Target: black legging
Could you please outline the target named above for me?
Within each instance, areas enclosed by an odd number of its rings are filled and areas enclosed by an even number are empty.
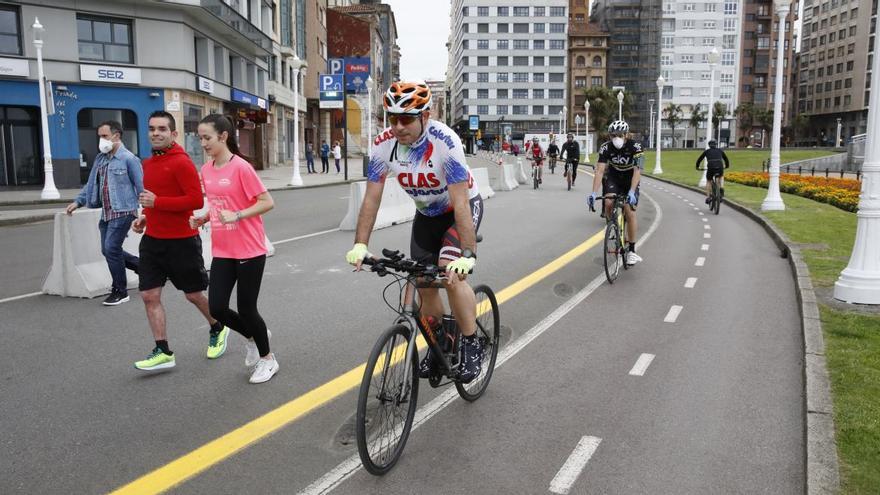
[[[321,156],[322,168],[322,172],[325,173],[329,173],[329,157],[325,156]]]
[[[268,355],[270,350],[265,322],[258,311],[257,304],[266,257],[263,255],[246,260],[223,258],[213,258],[211,265],[209,292],[209,306],[211,315],[223,324],[239,333],[247,339],[253,338],[261,357]],[[237,284],[237,312],[229,308],[229,304],[233,288]]]
[[[571,172],[572,178],[572,182],[576,181],[578,165],[578,161],[570,161],[567,159],[566,161],[569,165]]]

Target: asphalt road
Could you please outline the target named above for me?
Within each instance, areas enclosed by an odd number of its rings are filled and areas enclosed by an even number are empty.
[[[559,176],[547,176],[544,189],[500,193],[486,203],[475,283],[488,283],[498,293],[536,271],[544,276],[501,304],[504,363],[498,368],[486,395],[473,404],[449,399],[415,430],[397,467],[381,479],[347,468],[356,452],[351,433],[357,390],[325,389],[327,402],[216,463],[205,463],[205,455],[178,465],[189,478],[171,490],[175,493],[300,492],[319,480],[334,484],[337,493],[546,493],[582,437],[595,447],[583,469],[563,471],[573,475],[571,493],[802,493],[804,476],[802,347],[793,281],[785,261],[762,229],[731,209],[711,217],[697,194],[664,185],[646,186],[639,212],[641,234],[654,225],[652,237],[638,247],[645,262],[625,272],[614,285],[591,283],[602,278],[601,251],[594,247],[557,270],[541,269],[601,230],[604,221],[586,212],[584,187],[567,193]],[[368,273],[352,273],[342,258],[352,243],[352,233],[334,231],[278,245],[264,277],[260,308],[273,334],[272,346],[282,370],[266,385],[248,385],[241,338],[233,337],[227,355],[214,362],[204,358],[208,327],[198,313],[170,286],[165,295],[171,344],[179,365],[169,372],[144,375],[131,367],[153,347],[139,298],[119,307],[105,308],[96,301],[40,296],[0,304],[0,330],[7,344],[0,349],[0,415],[5,433],[0,457],[1,493],[104,493],[120,487],[284,405],[318,400],[312,391],[362,364],[378,334],[393,320],[380,295],[387,281]],[[266,217],[268,236],[275,242],[335,228],[346,211],[348,186],[273,193],[278,207]],[[51,238],[51,228],[38,225],[0,229],[4,251],[18,257],[3,260],[2,297],[36,291],[49,260],[31,245]],[[374,232],[370,246],[408,250],[409,223]],[[447,391],[422,386],[419,402],[425,408]],[[655,356],[640,376],[630,374],[643,353]],[[203,451],[206,455],[223,451],[224,439]]]

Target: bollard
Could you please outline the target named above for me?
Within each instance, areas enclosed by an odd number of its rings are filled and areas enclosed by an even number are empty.
[[[857,170],[856,173],[856,177],[857,181],[860,181],[860,170]]]
[[[802,175],[802,166],[799,165],[798,168],[798,174],[799,176]]]
[[[814,176],[815,174],[815,166],[812,166],[811,171],[811,176]]]
[[[840,177],[841,179],[844,178],[844,172],[841,168],[840,173]]]
[[[825,172],[825,177],[828,178],[829,176],[829,168],[826,167]]]

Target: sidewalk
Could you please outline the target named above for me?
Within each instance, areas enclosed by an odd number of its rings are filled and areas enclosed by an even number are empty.
[[[0,191],[0,227],[5,226],[52,220],[56,212],[61,212],[79,193],[80,189],[60,189],[61,199],[55,200],[40,200],[41,189],[8,189]],[[299,167],[303,185],[299,186],[289,186],[294,171],[292,166],[280,166],[256,171],[269,191],[319,187],[346,183],[344,176],[344,160],[340,164],[341,171],[337,175],[332,159],[330,163],[331,172],[327,174],[308,174],[304,159]],[[349,171],[348,182],[364,180],[362,169],[362,156],[350,156],[348,160]],[[319,158],[315,165],[319,170],[321,165]]]

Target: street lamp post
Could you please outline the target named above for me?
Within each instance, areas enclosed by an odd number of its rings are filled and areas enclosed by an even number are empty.
[[[835,298],[849,303],[864,304],[880,304],[880,228],[880,140],[877,135],[880,130],[880,91],[872,90],[869,97],[869,103],[864,162],[861,169],[863,173],[861,191],[857,214],[857,229],[852,253],[848,264],[836,282],[833,294]],[[880,88],[880,57],[875,56],[872,61],[871,88]],[[874,54],[880,53],[880,35],[874,38]]]
[[[574,120],[576,127],[576,129],[575,136],[579,136],[579,135],[580,115],[576,115]]]
[[[777,53],[775,83],[773,127],[771,142],[771,150],[768,193],[761,206],[763,211],[777,211],[784,210],[785,206],[779,190],[780,146],[781,134],[784,50],[785,28],[786,18],[790,10],[790,0],[776,0],[776,12],[778,20],[777,41]]]
[[[654,142],[656,149],[655,168],[654,166],[653,174],[662,174],[663,172],[661,165],[661,132],[662,112],[661,114],[662,96],[663,88],[665,84],[665,80],[661,74],[656,81],[658,91],[657,102],[656,136]]]
[[[585,151],[586,160],[589,161],[589,156],[591,152],[592,148],[592,142],[591,137],[589,133],[589,113],[590,105],[589,101],[585,100],[584,104],[585,114],[585,145],[587,149]]]
[[[622,90],[617,93],[617,98],[619,105],[619,119],[617,120],[623,120],[622,115],[622,107],[624,99],[623,90]]]
[[[840,147],[841,145],[841,137],[842,123],[842,119],[838,117],[836,120],[837,126],[836,130],[836,134],[835,147]]]
[[[300,72],[302,68],[302,61],[295,53],[292,60],[293,78],[294,106],[294,122],[293,155],[293,174],[291,179],[289,185],[294,186],[303,186],[303,181],[300,172],[299,145],[299,92],[298,83]]]
[[[559,117],[557,133],[558,134],[562,133],[563,112],[561,109],[559,112]]]
[[[371,155],[372,147],[372,128],[373,124],[372,119],[372,90],[374,81],[369,75],[366,82],[367,86],[368,100],[367,122],[368,140],[367,138],[368,148],[368,155]]]
[[[648,148],[653,147],[654,131],[654,125],[653,127],[654,119],[654,111],[653,107],[654,99],[648,99],[650,119],[649,130],[649,141]]]
[[[41,115],[41,125],[44,161],[44,187],[41,193],[41,199],[56,199],[60,198],[60,194],[55,185],[53,171],[54,171],[51,154],[50,139],[48,128],[47,106],[42,56],[42,48],[43,44],[42,35],[44,31],[44,27],[40,24],[38,18],[35,17],[35,21],[32,26],[34,34],[34,38],[33,43],[37,52],[38,86]]]
[[[706,140],[706,149],[710,148],[708,142],[712,139],[714,100],[714,80],[715,66],[721,57],[717,49],[713,47],[708,56],[708,61],[710,69],[710,84]],[[699,187],[705,187],[707,182],[706,175],[706,170],[704,169],[699,182]],[[697,131],[695,128],[695,143],[697,140]]]

